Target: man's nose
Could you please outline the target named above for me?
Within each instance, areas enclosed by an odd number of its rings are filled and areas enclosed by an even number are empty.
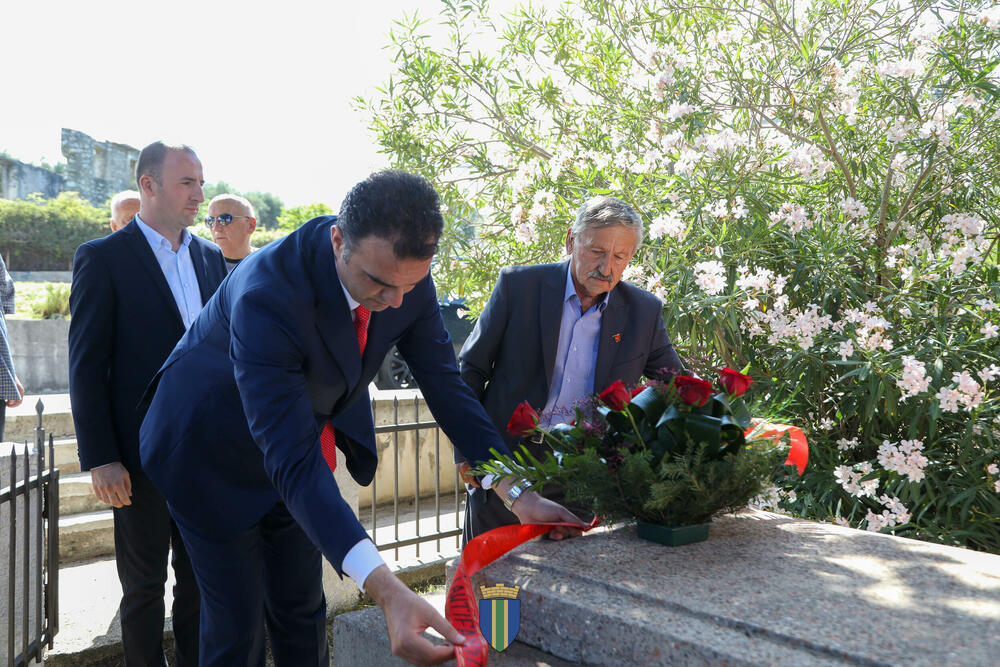
[[[403,288],[386,288],[382,294],[382,301],[394,309],[400,307],[403,299],[404,293]]]
[[[204,196],[202,187],[199,185],[195,185],[195,196],[192,198],[196,201],[200,203],[204,201]]]

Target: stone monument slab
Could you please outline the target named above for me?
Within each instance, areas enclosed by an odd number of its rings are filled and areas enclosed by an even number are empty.
[[[716,519],[707,542],[669,548],[637,538],[634,525],[596,532],[564,543],[541,540],[525,544],[472,577],[474,586],[502,583],[520,586],[520,642],[566,660],[605,665],[711,664],[861,665],[994,665],[1000,655],[1000,556],[755,511]]]

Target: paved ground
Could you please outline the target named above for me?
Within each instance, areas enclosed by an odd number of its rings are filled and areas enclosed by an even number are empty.
[[[121,590],[113,557],[71,564],[60,569],[59,594],[59,610],[60,628],[49,663],[55,667],[101,667],[120,664],[119,642],[121,634],[118,606]],[[433,578],[443,578],[444,561],[455,557],[459,551],[454,538],[441,540],[440,551],[434,542],[421,545],[419,557],[415,545],[401,548],[397,559],[392,549],[382,553],[392,569],[400,572],[406,581],[417,583]],[[411,505],[400,505],[400,540],[416,536],[416,523]],[[392,520],[392,506],[378,508],[379,535],[385,543],[394,536],[392,526],[383,524]],[[173,576],[170,572],[165,597],[168,613],[172,598]],[[420,521],[422,534],[433,529],[434,519],[427,516]],[[168,631],[171,626],[169,617],[166,624]],[[368,520],[363,512],[362,519]]]

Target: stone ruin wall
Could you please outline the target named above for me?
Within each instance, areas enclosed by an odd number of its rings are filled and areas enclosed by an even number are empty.
[[[63,191],[74,191],[95,206],[102,206],[111,196],[123,190],[134,189],[134,172],[140,151],[128,145],[111,142],[99,142],[87,134],[74,130],[63,128],[61,138],[63,155],[67,161],[65,175],[56,174],[46,169],[5,157],[0,156],[0,199],[24,199],[36,192],[47,198],[53,198]]]
[[[128,145],[110,142],[99,142],[83,132],[62,128],[62,153],[67,161],[64,190],[79,192],[82,197],[97,206],[101,206],[113,195],[123,190],[134,189],[134,173],[139,154],[138,150]]]
[[[64,189],[64,180],[62,176],[46,169],[25,163],[0,155],[0,198],[13,200],[26,198],[33,193],[39,193],[46,198],[53,198]]]

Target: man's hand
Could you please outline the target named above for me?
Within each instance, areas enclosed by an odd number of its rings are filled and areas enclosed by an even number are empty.
[[[581,528],[561,527],[555,528],[547,534],[550,539],[559,540],[570,537],[576,537],[582,534],[582,529],[587,525],[572,513],[561,505],[543,497],[536,492],[525,492],[511,505],[511,511],[517,516],[521,523],[568,523],[577,524]],[[502,480],[497,487],[497,493],[505,493],[511,484],[510,480]]]
[[[92,484],[95,495],[100,501],[116,508],[120,508],[131,504],[130,498],[132,493],[130,476],[126,468],[119,462],[115,462],[92,469],[91,474]]]
[[[421,635],[429,627],[433,627],[452,645],[464,644],[464,637],[426,601],[407,588],[385,565],[380,565],[364,581],[364,589],[382,609],[385,617],[393,654],[413,664],[439,664],[454,657],[454,646],[436,646]]]
[[[463,483],[477,488],[481,487],[480,483],[476,480],[475,476],[471,474],[471,466],[467,461],[463,461],[456,464],[458,473]]]
[[[15,375],[14,379],[17,391],[21,398],[15,399],[11,399],[6,401],[6,406],[12,408],[18,407],[22,403],[25,392],[25,390],[19,378]]]

